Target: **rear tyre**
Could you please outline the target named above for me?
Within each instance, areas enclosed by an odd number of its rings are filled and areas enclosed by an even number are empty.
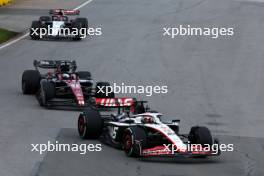
[[[125,154],[129,157],[140,157],[141,151],[141,150],[145,148],[147,144],[146,143],[147,137],[146,133],[142,128],[138,127],[129,127],[124,131],[123,140],[123,147]],[[140,141],[140,143],[136,142],[139,141]]]
[[[38,90],[40,85],[40,81],[41,77],[39,71],[35,70],[25,70],[22,75],[22,90],[23,94],[33,94],[37,93]]]
[[[102,119],[98,111],[90,108],[84,112],[79,115],[78,122],[78,131],[80,138],[85,139],[95,139],[99,138],[102,133],[103,123]]]
[[[98,98],[115,98],[115,95],[113,91],[108,93],[105,91],[110,91],[106,89],[108,88],[106,87],[110,87],[110,83],[106,82],[98,82],[96,85],[95,91],[96,89],[95,97]]]
[[[40,39],[40,34],[41,22],[39,21],[33,21],[30,29],[30,36],[33,40],[37,40]]]
[[[46,106],[48,105],[48,101],[55,97],[55,95],[56,93],[54,84],[45,80],[46,81],[42,80],[44,81],[41,81],[40,86],[41,84],[39,91],[38,96],[37,94],[40,106]]]

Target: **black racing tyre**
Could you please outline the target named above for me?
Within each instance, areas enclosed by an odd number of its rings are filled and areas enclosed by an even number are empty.
[[[91,73],[87,71],[79,71],[75,73],[78,75],[79,79],[82,79],[87,80],[91,79]]]
[[[80,138],[85,139],[95,139],[99,138],[102,133],[103,126],[103,122],[101,117],[98,111],[94,109],[89,108],[84,112],[79,115],[78,122],[78,131]]]
[[[125,154],[129,157],[140,157],[141,151],[141,150],[145,148],[147,144],[147,137],[146,133],[142,128],[138,127],[130,127],[126,129],[125,128],[123,135],[123,147]],[[140,143],[137,142],[140,141]]]
[[[88,22],[87,18],[76,18],[75,22],[78,22],[82,24],[81,27],[84,28],[88,29]]]
[[[30,36],[33,40],[37,40],[40,39],[40,30],[41,26],[42,26],[40,21],[33,21],[30,29]]]
[[[55,87],[53,83],[52,83],[48,81],[44,80],[40,82],[40,89],[38,94],[39,98],[39,102],[41,106],[47,106],[47,102],[53,98],[55,97],[56,93]]]
[[[106,91],[107,91],[107,87],[110,87],[110,83],[106,82],[97,82],[96,84],[95,91],[96,89],[95,97],[98,98],[115,98],[115,95],[113,91],[108,93],[108,95]]]
[[[51,21],[51,17],[49,16],[41,16],[39,19],[39,21],[45,21],[43,22],[50,21]]]
[[[22,75],[22,90],[23,94],[33,94],[37,93],[38,89],[39,89],[41,76],[39,72],[40,71],[34,70],[25,70]]]
[[[78,34],[73,37],[73,40],[77,40],[75,41],[80,40],[81,40],[83,36],[80,34],[81,28],[82,28],[82,24],[79,22],[73,22],[72,27],[72,28],[77,29],[78,29]]]
[[[213,144],[213,140],[210,130],[206,127],[195,126],[191,128],[189,135],[189,137],[188,137],[191,144],[201,144],[203,146],[208,146],[208,145],[212,146]]]

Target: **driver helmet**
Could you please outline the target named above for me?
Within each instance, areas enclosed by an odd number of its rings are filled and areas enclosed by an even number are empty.
[[[66,73],[62,74],[63,79],[69,79],[70,77],[70,75],[68,74],[64,74]]]
[[[68,73],[70,70],[70,66],[67,64],[61,64],[60,66],[59,64],[59,68],[60,72],[64,73]]]
[[[149,124],[154,123],[154,120],[152,116],[148,115],[144,115],[142,118],[142,122],[146,124]]]
[[[58,15],[63,16],[64,15],[63,10],[62,10],[58,12]]]

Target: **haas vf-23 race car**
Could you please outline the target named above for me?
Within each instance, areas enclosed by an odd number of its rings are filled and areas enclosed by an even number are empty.
[[[88,22],[87,18],[72,18],[71,20],[69,16],[74,15],[79,15],[81,11],[77,10],[55,9],[54,10],[50,10],[50,16],[43,16],[39,17],[39,20],[35,21],[33,21],[30,30],[30,36],[33,40],[37,40],[43,37],[71,37],[75,40],[80,40],[86,36],[88,27]]]
[[[95,101],[94,98],[102,98],[106,97],[113,98],[115,93],[113,93],[106,95],[106,94],[97,90],[102,87],[110,86],[110,84],[106,82],[97,82],[95,88],[93,81],[91,77],[91,73],[87,71],[76,71],[77,67],[75,61],[65,60],[41,60],[39,61],[35,60],[33,64],[36,70],[24,70],[22,77],[22,88],[23,94],[35,94],[41,106],[49,107],[56,106],[71,106],[84,107],[92,105]],[[46,72],[41,75],[40,68]]]
[[[204,157],[218,155],[220,155],[220,151],[215,146],[219,144],[218,139],[213,138],[209,129],[202,126],[193,126],[188,134],[181,134],[179,131],[179,120],[173,120],[168,123],[162,122],[162,114],[151,110],[145,106],[143,101],[137,101],[133,99],[121,98],[112,99],[110,98],[104,98],[100,99],[97,99],[97,104],[115,107],[117,108],[117,112],[113,114],[104,115],[95,109],[88,109],[79,115],[78,122],[78,132],[81,139],[99,139],[104,143],[119,149],[123,149],[127,156],[132,157],[166,156]]]

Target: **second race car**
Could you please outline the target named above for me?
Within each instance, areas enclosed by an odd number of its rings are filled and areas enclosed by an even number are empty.
[[[65,60],[41,60],[39,61],[35,60],[33,64],[36,70],[24,70],[22,77],[22,90],[23,94],[36,94],[38,101],[41,106],[49,107],[56,106],[73,106],[82,107],[89,106],[94,104],[94,98],[101,98],[106,97],[113,98],[115,93],[106,94],[102,91],[100,92],[96,90],[100,87],[104,87],[111,85],[107,82],[97,82],[95,86],[93,81],[91,77],[91,73],[87,71],[76,71],[77,66],[75,61]],[[44,69],[46,73],[41,73],[40,69]],[[48,68],[48,72],[46,71]]]

